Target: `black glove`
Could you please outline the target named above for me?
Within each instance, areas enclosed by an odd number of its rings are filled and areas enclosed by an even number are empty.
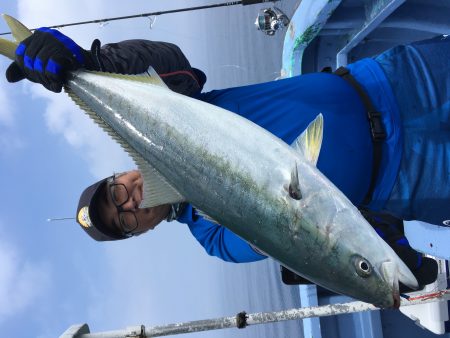
[[[39,28],[32,35],[21,42],[17,48],[15,61],[10,65],[6,71],[6,77],[9,82],[16,82],[26,78],[31,81],[42,84],[46,88],[54,92],[61,92],[64,83],[69,71],[73,71],[82,67],[93,70],[99,70],[99,66],[92,56],[91,52],[83,49],[72,40],[58,31],[47,28]],[[96,40],[93,44],[98,50],[100,41]]]

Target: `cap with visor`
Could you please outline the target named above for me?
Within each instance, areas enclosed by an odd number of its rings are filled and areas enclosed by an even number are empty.
[[[76,219],[77,223],[79,223],[84,231],[92,238],[97,241],[108,241],[119,240],[128,238],[128,236],[119,234],[112,231],[110,227],[103,223],[98,213],[98,208],[95,207],[103,187],[108,183],[106,182],[114,176],[110,176],[95,183],[84,190],[80,198],[77,210]]]

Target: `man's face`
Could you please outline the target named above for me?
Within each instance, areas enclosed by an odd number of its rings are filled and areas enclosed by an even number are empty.
[[[104,224],[110,227],[113,232],[121,234],[129,232],[124,224],[130,223],[134,224],[134,220],[137,221],[136,227],[133,226],[132,234],[139,234],[154,228],[158,224],[167,217],[170,209],[170,205],[163,205],[150,208],[140,209],[139,206],[143,200],[143,178],[138,170],[131,171],[116,175],[113,183],[109,182],[103,188],[98,199],[97,206],[99,215]],[[131,218],[131,222],[126,220]]]

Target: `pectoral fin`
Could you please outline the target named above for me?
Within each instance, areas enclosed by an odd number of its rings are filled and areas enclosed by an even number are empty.
[[[289,186],[289,193],[290,197],[296,200],[300,200],[302,197],[298,175],[298,168],[296,163],[291,172],[291,180]]]
[[[316,166],[320,152],[323,136],[323,115],[319,114],[308,126],[298,138],[293,142],[291,146],[303,156],[307,160],[315,166]]]

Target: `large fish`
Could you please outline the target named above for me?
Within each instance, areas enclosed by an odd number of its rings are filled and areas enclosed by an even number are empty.
[[[382,240],[351,203],[315,166],[319,155],[322,136],[323,120],[320,114],[291,146],[255,124],[229,111],[170,91],[156,74],[129,76],[94,72],[78,71],[71,74],[65,89],[75,102],[115,139],[120,143],[136,162],[144,176],[146,206],[183,201],[188,201],[210,218],[228,228],[255,247],[309,280],[331,290],[383,307],[399,307],[399,281],[412,288],[417,287],[417,281],[411,272],[388,245]],[[16,42],[0,40],[0,52],[13,59],[16,44],[32,33],[12,17],[4,16],[15,36]]]

